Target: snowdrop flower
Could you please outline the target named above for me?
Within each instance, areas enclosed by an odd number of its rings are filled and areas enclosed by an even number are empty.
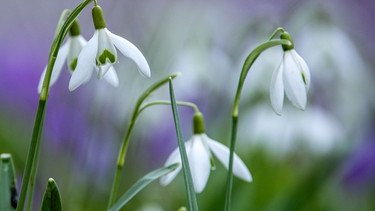
[[[287,32],[283,32],[280,37],[283,39],[286,39],[292,42],[292,46],[282,46],[284,51],[283,59],[277,69],[273,73],[271,81],[270,89],[270,93],[271,103],[273,107],[275,112],[279,115],[281,115],[283,105],[284,97],[284,89],[287,96],[294,106],[304,111],[306,105],[307,99],[307,92],[309,88],[310,84],[310,74],[309,69],[307,65],[304,60],[300,57],[294,49],[294,45],[291,37]]]
[[[65,60],[67,61],[67,65],[69,70],[74,71],[75,67],[76,67],[77,63],[78,56],[81,50],[86,44],[87,42],[80,33],[79,25],[77,20],[75,20],[69,30],[69,36],[66,43],[60,47],[52,72],[50,82],[50,86],[54,84],[59,76],[63,67]],[[38,91],[40,94],[42,87],[46,72],[47,67],[46,66],[41,76],[40,81],[38,87]]]
[[[112,33],[107,29],[103,13],[101,7],[97,5],[95,5],[92,10],[92,16],[95,28],[95,32],[93,36],[82,50],[78,57],[77,66],[73,74],[69,84],[69,90],[72,91],[90,79],[93,69],[97,69],[97,76],[99,79],[107,77],[111,84],[116,86],[118,85],[117,76],[115,71],[113,65],[117,60],[117,54],[116,47],[124,56],[133,60],[142,74],[148,77],[151,76],[149,65],[143,55],[140,50],[127,40],[119,36]]]
[[[228,169],[229,161],[229,148],[222,144],[210,138],[205,134],[203,114],[198,112],[194,115],[193,122],[193,127],[194,135],[185,144],[190,168],[194,185],[195,192],[199,193],[203,191],[207,183],[210,172],[210,170],[215,168],[214,161],[211,153],[213,153],[222,164]],[[252,182],[252,177],[244,162],[234,153],[233,174],[247,182]],[[181,164],[176,170],[162,177],[160,181],[161,185],[166,186],[173,180],[182,168]],[[164,165],[167,166],[177,162],[181,163],[181,159],[179,150],[177,147],[171,154]]]

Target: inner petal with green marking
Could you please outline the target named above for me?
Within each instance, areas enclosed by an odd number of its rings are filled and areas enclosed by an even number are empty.
[[[74,58],[74,59],[70,64],[69,66],[71,71],[74,71],[77,65],[78,58]]]
[[[110,63],[114,63],[116,60],[116,56],[109,51],[110,50],[105,49],[104,50],[97,58],[97,62],[102,65],[106,64],[109,60]]]

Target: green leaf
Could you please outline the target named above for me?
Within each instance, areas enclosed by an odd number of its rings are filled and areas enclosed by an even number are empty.
[[[8,211],[15,210],[15,209],[17,205],[17,197],[18,197],[17,193],[16,180],[14,167],[11,155],[6,153],[2,154],[1,153],[0,172],[0,210],[3,211]]]
[[[176,163],[169,166],[160,168],[153,171],[149,173],[136,182],[127,192],[123,194],[120,198],[109,210],[109,211],[113,211],[121,209],[123,207],[137,194],[149,184],[155,180],[171,172],[176,169],[179,165],[180,164]]]
[[[55,179],[50,178],[48,181],[47,188],[44,194],[41,210],[42,211],[62,211],[62,208],[60,195],[58,187],[54,180]]]
[[[178,113],[176,101],[174,96],[174,92],[173,87],[172,80],[171,77],[169,81],[170,97],[174,119],[176,130],[177,137],[178,141],[178,145],[181,157],[182,163],[182,167],[184,178],[185,184],[188,200],[188,210],[194,211],[198,211],[198,206],[194,187],[190,169],[186,151],[185,146],[183,139],[181,130],[181,126]]]

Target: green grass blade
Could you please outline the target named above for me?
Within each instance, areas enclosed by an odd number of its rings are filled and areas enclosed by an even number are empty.
[[[176,163],[169,166],[160,168],[153,171],[149,173],[136,182],[127,192],[123,194],[120,198],[109,210],[110,211],[114,211],[118,210],[122,208],[137,194],[142,190],[149,184],[155,180],[171,172],[177,168],[179,164],[177,163]]]
[[[182,163],[182,167],[184,178],[185,184],[188,200],[188,210],[194,211],[198,211],[198,206],[194,187],[192,178],[189,164],[186,151],[185,146],[182,135],[180,122],[177,107],[176,101],[174,96],[174,92],[171,78],[169,81],[170,97],[172,109],[176,130],[177,137],[178,141],[178,145],[180,152]]]

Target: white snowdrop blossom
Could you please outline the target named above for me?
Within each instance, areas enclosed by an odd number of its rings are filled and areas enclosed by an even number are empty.
[[[228,147],[208,137],[204,131],[204,124],[203,115],[198,111],[194,116],[193,126],[194,128],[194,134],[185,144],[190,169],[196,194],[202,192],[206,186],[211,169],[214,169],[214,163],[212,153],[228,170],[229,166],[229,157],[230,151]],[[252,177],[248,169],[244,163],[239,157],[238,155],[234,154],[233,167],[233,174],[245,181],[250,182],[252,181]],[[174,163],[181,163],[181,158],[179,149],[177,147],[170,155],[166,161],[164,166],[168,166]],[[182,167],[180,165],[177,169],[161,178],[160,181],[161,185],[166,186],[177,176]]]
[[[69,30],[69,36],[65,44],[61,46],[58,52],[52,72],[50,80],[50,86],[54,84],[57,80],[59,76],[64,65],[66,59],[68,69],[72,72],[75,68],[77,63],[78,56],[81,50],[86,44],[87,42],[80,33],[79,25],[77,20],[72,23],[72,25]],[[39,94],[42,88],[47,68],[46,66],[40,78],[38,89]]]
[[[73,74],[69,83],[69,90],[72,91],[89,80],[95,68],[97,71],[97,76],[99,79],[104,78],[114,86],[118,86],[118,79],[113,64],[118,61],[116,48],[126,57],[127,57],[134,61],[138,68],[138,69],[144,76],[149,77],[151,76],[150,68],[144,56],[137,47],[127,40],[110,32],[106,27],[104,16],[101,7],[97,5],[92,8],[92,15],[95,28],[96,29],[93,36],[82,50],[78,57],[77,66]]]
[[[270,90],[270,95],[271,103],[275,112],[279,115],[281,115],[283,106],[284,96],[284,89],[288,98],[292,103],[296,107],[304,111],[307,101],[307,94],[310,84],[310,72],[308,67],[305,61],[297,53],[294,49],[293,42],[290,36],[286,31],[281,36],[281,38],[287,39],[292,42],[292,46],[283,46],[284,53],[283,58],[280,64],[277,68],[273,73],[271,81]]]

